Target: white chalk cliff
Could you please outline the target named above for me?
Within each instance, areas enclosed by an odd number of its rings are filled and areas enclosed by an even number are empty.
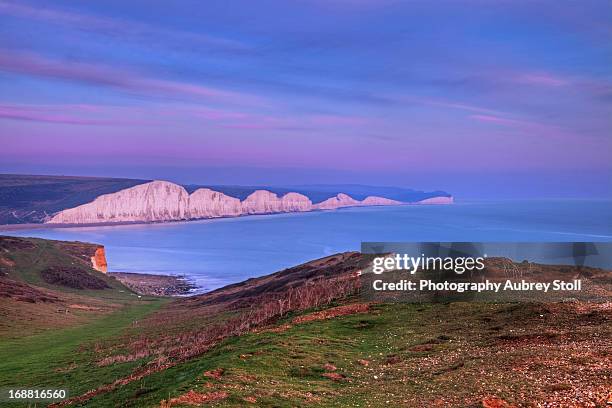
[[[170,221],[224,217],[233,217],[242,215],[290,212],[300,212],[318,210],[330,210],[344,207],[359,206],[399,205],[404,203],[382,197],[370,196],[362,201],[356,200],[346,194],[341,193],[320,203],[315,204],[305,195],[294,192],[287,193],[281,197],[274,193],[266,190],[257,190],[243,200],[206,188],[199,189],[190,194],[182,186],[164,181],[153,181],[116,192],[99,196],[92,202],[58,212],[47,223],[84,224],[121,222],[137,222]],[[424,204],[445,204],[452,203],[452,197],[435,197],[418,202]]]
[[[284,212],[291,212],[312,211],[312,201],[307,197],[298,193],[290,192],[279,198],[276,194],[266,190],[257,190],[248,196],[242,203],[242,214],[262,214]]]
[[[354,199],[348,195],[343,193],[340,193],[336,196],[328,199],[322,202],[314,205],[316,209],[333,209],[352,206],[357,206],[363,204],[359,201]]]
[[[242,208],[241,201],[237,198],[231,197],[219,192],[205,188],[201,188],[193,192],[189,197],[189,205],[188,218],[210,218],[234,216],[238,216],[242,214]]]
[[[361,205],[370,206],[377,206],[394,205],[398,205],[403,204],[402,202],[382,197],[372,196],[368,196],[360,203]]]
[[[311,211],[313,208],[313,204],[311,200],[303,194],[291,192],[284,195],[281,199],[283,211],[290,212],[296,212]]]
[[[72,223],[76,224],[110,222],[151,221],[166,221],[183,219],[187,218],[189,203],[189,195],[183,187],[172,183],[161,181],[155,181],[122,190],[115,193],[101,195],[92,202],[72,208],[61,211],[51,218],[50,223]]]
[[[452,196],[448,197],[442,196],[436,196],[438,197],[434,197],[422,200],[416,203],[417,204],[428,204],[426,205],[441,204],[445,205],[448,204],[452,204],[454,203],[454,199]]]

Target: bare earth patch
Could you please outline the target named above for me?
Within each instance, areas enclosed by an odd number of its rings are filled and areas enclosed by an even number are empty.
[[[323,373],[322,376],[330,379],[334,381],[340,382],[351,381],[344,375],[339,373],[331,372],[325,372],[327,373]]]
[[[15,266],[15,262],[9,259],[4,257],[0,257],[0,265],[8,266],[9,267],[13,267]]]
[[[298,324],[312,321],[323,320],[337,317],[342,316],[368,312],[370,308],[370,304],[349,304],[328,309],[317,312],[312,313],[305,315],[296,317],[293,321],[294,324]]]
[[[204,372],[203,376],[205,377],[217,379],[220,379],[224,373],[225,370],[222,368],[217,368],[217,369]]]
[[[69,305],[69,308],[74,309],[75,309],[91,311],[99,311],[103,310],[103,309],[99,307],[91,306],[80,304],[73,304]]]
[[[189,405],[198,406],[202,404],[209,403],[221,400],[227,398],[229,394],[224,391],[217,391],[206,393],[199,393],[191,390],[186,393],[176,398],[172,398],[168,401],[163,400],[160,404],[160,408],[169,408],[176,405]]]
[[[487,397],[482,400],[482,407],[485,408],[514,408],[514,406],[499,398],[495,397]]]

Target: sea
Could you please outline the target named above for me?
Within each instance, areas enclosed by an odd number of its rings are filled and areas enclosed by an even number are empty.
[[[361,242],[451,242],[455,241],[502,242],[612,242],[612,200],[509,200],[505,201],[460,201],[452,205],[415,205],[380,207],[356,207],[327,211],[249,216],[195,221],[75,228],[42,228],[0,232],[6,235],[99,243],[105,246],[109,271],[178,275],[184,276],[195,283],[202,292],[232,283],[267,274],[335,253],[360,250]]]

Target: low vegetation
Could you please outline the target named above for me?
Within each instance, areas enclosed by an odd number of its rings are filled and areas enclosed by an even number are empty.
[[[75,289],[92,289],[97,290],[111,288],[104,280],[76,267],[63,267],[51,266],[41,270],[41,276],[44,281],[49,284],[63,286]]]
[[[87,323],[107,315],[139,301],[137,295],[113,278],[92,269],[90,258],[99,246],[92,244],[8,237],[0,237],[0,339],[10,337],[20,337],[43,332],[49,329],[59,329]]]
[[[612,308],[609,303],[564,302],[556,304],[472,302],[419,303],[371,303],[360,296],[360,272],[369,259],[357,253],[339,254],[201,295],[180,299],[138,297],[110,277],[102,276],[109,289],[80,289],[49,283],[40,274],[52,264],[73,265],[74,253],[66,258],[56,245],[35,240],[12,244],[16,249],[1,255],[13,265],[5,268],[5,278],[19,283],[0,307],[18,304],[14,311],[30,306],[49,319],[66,317],[63,326],[42,330],[36,320],[37,333],[15,337],[16,327],[9,327],[0,346],[0,386],[70,387],[70,399],[52,406],[138,407],[237,406],[311,407],[356,406],[459,407],[566,406],[603,407],[607,402],[611,373]],[[34,303],[18,299],[19,295],[36,297]],[[18,268],[30,261],[27,271]],[[38,291],[29,295],[25,288]],[[93,270],[83,271],[97,277]]]

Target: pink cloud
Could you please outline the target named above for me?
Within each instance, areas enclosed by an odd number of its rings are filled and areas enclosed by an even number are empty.
[[[68,25],[79,29],[97,32],[109,36],[119,38],[123,41],[131,39],[147,40],[147,44],[152,44],[148,39],[158,37],[169,39],[178,44],[183,44],[187,42],[219,48],[225,48],[233,50],[246,50],[251,48],[245,44],[235,40],[208,35],[164,29],[137,21],[130,21],[108,17],[101,18],[86,14],[38,6],[34,7],[24,4],[19,4],[0,0],[0,14],[10,15],[15,17],[36,20],[52,24]]]
[[[43,110],[32,107],[22,106],[16,106],[0,105],[0,118],[7,119],[21,120],[39,122],[56,123],[80,125],[94,125],[105,124],[101,121],[97,120],[86,119],[60,113],[46,112]]]
[[[280,118],[266,115],[252,114],[248,114],[238,120],[230,121],[226,121],[219,125],[226,128],[240,129],[263,130],[284,130],[304,128],[304,121],[289,117]]]
[[[426,100],[422,102],[427,105],[431,105],[467,111],[477,112],[491,114],[501,114],[501,112],[499,111],[487,108],[476,106],[461,103],[432,100]]]
[[[116,68],[100,64],[94,64],[78,62],[69,62],[49,59],[35,54],[27,53],[17,53],[5,51],[0,53],[0,70],[45,78],[53,78],[90,85],[114,88],[126,92],[139,94],[154,97],[175,97],[204,99],[210,102],[227,102],[243,104],[262,104],[263,100],[259,97],[200,85],[162,79],[148,78],[136,72]]]
[[[516,120],[501,117],[492,115],[482,115],[478,114],[476,115],[470,115],[469,117],[478,121],[494,123],[505,125],[523,125],[528,123]]]
[[[280,117],[256,113],[250,113],[227,109],[216,109],[198,106],[180,105],[160,105],[144,107],[79,104],[40,104],[32,105],[4,103],[0,103],[0,119],[19,120],[35,122],[76,125],[151,125],[173,123],[192,123],[198,126],[208,125],[220,128],[252,130],[301,130],[316,129],[323,130],[328,129],[361,126],[369,122],[366,118],[350,116],[327,115],[299,116],[286,116]]]
[[[365,125],[369,121],[362,117],[351,116],[331,115],[316,115],[311,117],[310,117],[308,121],[316,125],[331,126],[358,126]]]
[[[570,81],[566,79],[547,73],[533,73],[529,74],[519,75],[516,79],[517,82],[527,84],[540,86],[555,87],[559,87],[569,85]]]
[[[519,132],[523,132],[532,136],[540,136],[550,138],[559,139],[576,140],[578,136],[570,130],[559,126],[536,122],[523,120],[513,119],[491,115],[470,115],[469,118],[478,121],[517,129]]]
[[[282,130],[295,130],[341,128],[362,126],[370,122],[368,119],[362,117],[334,115],[313,115],[299,116],[277,117],[265,115],[249,114],[239,118],[239,120],[224,124],[223,127],[243,129]]]
[[[248,119],[249,115],[245,113],[236,111],[232,111],[216,109],[204,108],[199,108],[195,109],[187,109],[186,111],[196,117],[204,118],[204,119],[216,121],[227,120],[241,120]]]
[[[121,107],[106,107],[93,105],[77,104],[38,105],[0,104],[0,119],[7,119],[58,124],[81,125],[105,125],[109,126],[122,125],[132,125],[153,124],[152,120],[142,120],[134,118],[139,114],[143,114],[138,109]]]
[[[327,129],[337,127],[356,127],[365,125],[371,123],[371,119],[359,116],[326,114],[312,115],[294,115],[288,114],[284,116],[276,116],[263,113],[248,112],[236,110],[224,109],[216,109],[205,107],[196,107],[174,106],[170,109],[166,110],[162,110],[160,114],[173,116],[182,115],[187,115],[196,119],[204,119],[217,125],[224,128],[274,130],[321,129]]]

